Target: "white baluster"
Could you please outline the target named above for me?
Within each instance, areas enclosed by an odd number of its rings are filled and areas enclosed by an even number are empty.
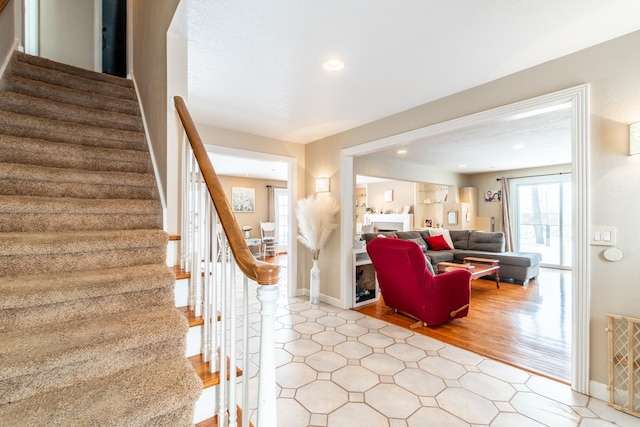
[[[258,407],[257,426],[277,426],[276,407],[275,353],[275,345],[274,322],[276,307],[276,302],[278,298],[279,290],[278,285],[264,285],[258,287],[257,296],[261,304],[261,311],[260,364],[258,394]]]
[[[242,427],[249,427],[249,418],[250,418],[248,409],[249,407],[249,347],[249,309],[248,286],[248,278],[243,276],[243,337],[243,346],[242,350],[243,356],[243,364],[242,368],[243,372],[242,385],[242,404],[243,411]]]

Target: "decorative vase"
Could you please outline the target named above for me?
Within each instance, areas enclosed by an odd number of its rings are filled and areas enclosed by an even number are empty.
[[[320,298],[320,272],[317,259],[313,259],[313,266],[310,271],[310,304],[320,304],[319,296]]]
[[[244,235],[245,239],[250,239],[250,231],[248,230],[246,231],[244,231]]]

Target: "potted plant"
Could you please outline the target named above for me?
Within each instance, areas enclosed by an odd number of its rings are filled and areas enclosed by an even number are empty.
[[[252,229],[252,227],[247,225],[243,226],[241,228],[242,232],[243,231],[245,239],[249,239],[250,237],[250,232]]]
[[[313,266],[310,273],[310,300],[311,304],[319,304],[320,288],[320,271],[318,267],[318,259],[320,250],[326,243],[333,230],[338,227],[336,216],[339,210],[339,206],[334,198],[328,195],[324,195],[319,197],[311,195],[306,198],[298,200],[296,214],[298,220],[299,234],[297,238],[302,244],[311,250],[313,262]]]

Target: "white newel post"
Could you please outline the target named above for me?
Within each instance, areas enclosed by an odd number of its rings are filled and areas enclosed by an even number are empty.
[[[318,266],[318,260],[313,258],[313,266],[310,271],[310,303],[316,305],[320,303],[319,296],[320,298],[320,270]]]
[[[279,293],[279,287],[276,285],[263,285],[258,287],[257,292],[257,297],[261,304],[261,323],[260,356],[257,419],[257,426],[261,427],[277,425],[275,364],[275,344],[274,323],[276,307],[276,303]]]

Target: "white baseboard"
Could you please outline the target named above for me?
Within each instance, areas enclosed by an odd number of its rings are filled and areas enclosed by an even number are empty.
[[[609,393],[608,386],[604,384],[592,380],[589,382],[590,392],[590,396],[594,397],[601,400],[605,402],[609,402]]]
[[[158,193],[163,209],[163,219],[164,227],[166,230],[167,210],[167,205],[164,193],[163,193],[158,171],[159,170],[154,153],[149,130],[138,86],[133,70],[131,70],[128,76],[130,76],[134,86],[143,124],[145,135],[145,137],[151,157]]]
[[[341,307],[341,302],[339,299],[322,294],[320,296],[320,301],[336,307]],[[304,288],[302,289],[297,289],[295,293],[295,296],[308,296],[310,295],[309,290],[310,289]]]

